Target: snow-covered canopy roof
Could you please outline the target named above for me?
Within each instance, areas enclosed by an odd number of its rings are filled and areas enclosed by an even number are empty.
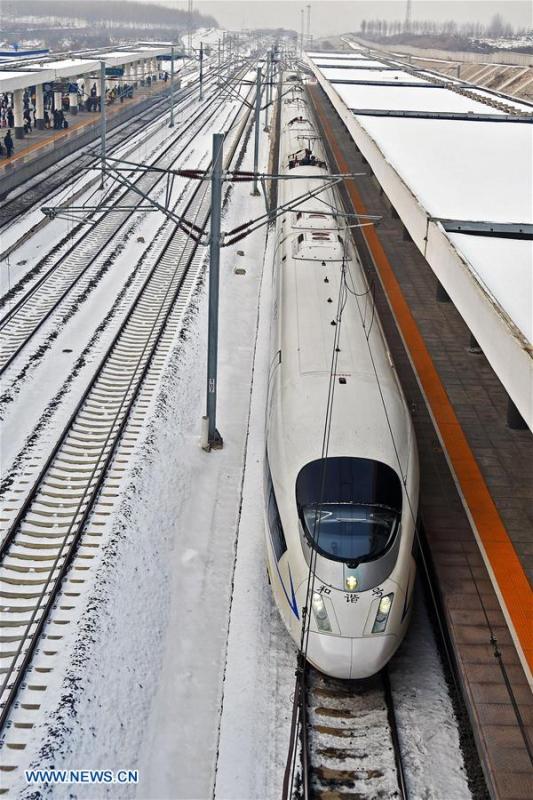
[[[531,358],[520,371],[510,355],[532,353],[533,329],[533,106],[456,81],[443,83],[428,71],[405,68],[364,70],[346,66],[346,53],[340,52],[324,60],[324,53],[308,56],[309,62],[358,144],[412,236],[445,287],[523,416],[531,422],[531,386],[527,387]],[[480,297],[488,311],[481,324]],[[458,281],[465,269],[470,278],[468,283]]]
[[[4,70],[0,68],[0,93],[12,92],[18,89],[24,89],[39,83],[44,83],[63,78],[73,78],[96,72],[100,67],[100,60],[104,60],[107,66],[113,67],[152,57],[169,55],[169,47],[141,45],[124,50],[91,54],[91,59],[75,58],[65,59],[54,61],[43,59],[36,62],[25,61],[16,68],[11,64]]]

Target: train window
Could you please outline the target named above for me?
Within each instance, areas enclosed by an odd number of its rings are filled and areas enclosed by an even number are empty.
[[[298,243],[302,243],[304,240],[304,236],[303,234],[299,234],[297,238]]]
[[[299,516],[306,536],[312,547],[329,559],[346,562],[362,563],[376,560],[385,554],[391,547],[399,527],[402,502],[401,482],[393,469],[380,462],[358,458],[340,457],[313,461],[301,469],[296,482],[296,498]]]
[[[287,547],[280,516],[274,491],[267,457],[265,453],[265,497],[267,504],[267,516],[269,528],[275,554],[278,561],[286,551]]]

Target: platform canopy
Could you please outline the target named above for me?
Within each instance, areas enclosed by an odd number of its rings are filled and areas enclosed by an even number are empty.
[[[406,228],[465,321],[506,390],[528,425],[533,429],[533,106],[457,80],[443,84],[439,76],[407,66],[390,71],[391,59],[385,59],[383,70],[350,69],[344,62],[347,54],[339,52],[325,62],[323,54],[307,55],[308,62]]]
[[[160,56],[170,56],[170,46],[149,46],[145,44],[132,47],[126,50],[106,51],[92,53],[90,59],[70,58],[58,60],[42,59],[33,62],[29,60],[25,61],[18,66],[11,62],[3,68],[0,63],[0,93],[10,93],[19,89],[26,89],[39,83],[46,83],[65,78],[72,79],[89,74],[95,74],[100,68],[100,60],[104,60],[107,67],[116,67],[149,58],[156,58]]]

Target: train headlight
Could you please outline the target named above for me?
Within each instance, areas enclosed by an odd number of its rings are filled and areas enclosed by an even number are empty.
[[[314,614],[318,628],[323,631],[331,632],[331,626],[323,597],[318,593],[314,592],[312,598],[312,605]]]
[[[374,624],[373,626],[372,633],[383,633],[386,627],[391,608],[394,595],[393,593],[382,596],[380,600]]]
[[[358,583],[357,579],[355,575],[348,575],[345,579],[345,586],[347,591],[354,592],[357,587]]]

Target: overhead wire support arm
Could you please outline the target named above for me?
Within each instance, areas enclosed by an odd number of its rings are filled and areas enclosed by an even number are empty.
[[[183,218],[175,214],[171,209],[160,204],[155,200],[149,197],[141,190],[123,176],[115,173],[114,177],[117,182],[129,189],[150,202],[158,210],[164,214],[188,235],[200,244],[201,238],[192,233],[192,229],[196,228],[198,230],[197,226]]]
[[[235,82],[231,82],[225,79],[221,75],[221,79],[220,89],[226,89],[229,94],[249,108],[253,108],[254,106],[242,97],[236,89],[235,86]],[[238,85],[251,85],[255,84],[255,81],[240,81]]]
[[[111,170],[115,173],[152,172],[168,175],[188,177],[196,179],[209,178],[208,171],[201,169],[179,169],[165,168],[133,162],[123,159],[119,159],[108,156],[107,161],[108,171]]]
[[[127,211],[160,211],[189,236],[201,245],[203,232],[198,226],[184,218],[177,215],[167,206],[162,205],[150,197],[124,176],[119,171],[107,168],[105,174],[111,177],[120,185],[133,191],[145,200],[150,205],[127,206],[98,204],[94,206],[71,206],[67,209],[60,207],[42,207],[41,212],[50,218],[59,218],[73,220],[66,213],[79,213],[92,214],[102,212],[109,213]],[[97,220],[80,220],[84,224],[92,224]],[[170,202],[170,195],[167,191],[166,201]]]
[[[326,185],[304,193],[279,206],[275,209],[276,215],[274,218],[287,211],[296,210],[298,203],[316,196],[326,189]],[[257,225],[260,221],[272,218],[271,217],[271,212],[267,212],[267,213],[240,225],[226,233],[226,237],[237,233],[253,225]]]
[[[332,184],[327,184],[323,186],[299,196],[276,208],[274,212],[270,211],[253,220],[238,226],[231,231],[225,233],[223,239],[222,246],[225,247],[233,245],[265,225],[275,220],[282,214],[287,212],[299,210],[301,203],[319,195],[323,191]],[[361,215],[353,213],[354,214],[343,214],[342,217],[352,217],[358,219],[364,219],[366,222],[345,226],[351,228],[362,227],[374,224],[382,219],[376,215]],[[330,216],[339,216],[332,213],[331,211]],[[231,235],[233,238],[226,240]],[[312,230],[310,227],[306,230]]]

